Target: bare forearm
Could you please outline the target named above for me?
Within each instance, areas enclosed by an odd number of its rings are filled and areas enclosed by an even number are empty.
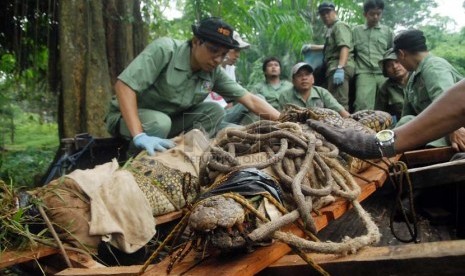
[[[439,98],[413,120],[406,124],[400,127],[395,129],[396,137],[395,145],[396,151],[401,152],[412,149],[431,141],[447,135],[465,125],[465,79],[458,83],[449,89]]]
[[[340,49],[339,61],[339,65],[345,66],[347,63],[348,58],[349,54],[349,48],[344,46]]]
[[[248,94],[240,98],[239,101],[242,104],[247,107],[248,110],[259,116],[264,119],[272,120],[276,120],[280,117],[280,112],[278,111],[267,102],[263,99],[257,96],[250,93],[248,93]]]
[[[128,86],[124,83],[118,80],[115,85],[116,96],[118,100],[122,116],[130,132],[133,137],[142,132],[143,130],[141,122],[138,115],[137,100],[135,92]]]
[[[340,113],[341,117],[346,118],[350,117],[350,113],[344,109],[343,108],[340,112],[339,110],[339,115]]]

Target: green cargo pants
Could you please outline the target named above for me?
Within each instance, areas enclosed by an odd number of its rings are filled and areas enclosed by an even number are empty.
[[[222,122],[224,115],[224,109],[218,104],[214,102],[202,102],[182,112],[171,116],[159,111],[147,109],[139,109],[138,111],[144,132],[148,135],[164,138],[172,138],[184,131],[188,131],[195,128],[205,130],[210,137],[214,136],[218,130],[218,125]],[[107,130],[114,135],[119,135],[130,141],[132,138],[127,126],[118,111],[109,114],[107,117]]]
[[[366,110],[372,110],[374,109],[377,92],[386,80],[386,78],[381,74],[365,74],[357,74],[355,80],[355,85],[356,89],[355,94],[354,109],[355,111]]]

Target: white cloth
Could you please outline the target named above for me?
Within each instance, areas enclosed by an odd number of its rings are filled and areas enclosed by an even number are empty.
[[[224,68],[224,69],[226,73],[232,80],[236,81],[236,77],[235,72],[236,66],[234,65],[226,65]]]
[[[204,102],[216,102],[221,105],[224,109],[227,105],[227,103],[222,96],[213,91],[208,94],[209,95],[205,98]],[[235,65],[226,65],[226,66],[222,68],[224,69],[226,73],[232,80],[236,81],[235,70]]]
[[[214,102],[218,103],[221,107],[225,108],[227,105],[227,103],[222,96],[221,96],[215,92],[210,92],[207,97],[206,97],[204,101],[207,102]]]
[[[113,161],[97,166],[93,169],[81,170],[76,170],[66,176],[74,180],[90,198],[91,212],[91,217],[89,235],[102,235],[102,240],[107,242],[126,253],[133,253],[149,242],[156,232],[155,227],[155,222],[150,205],[144,194],[140,189],[131,173],[125,170],[120,170],[116,158]]]

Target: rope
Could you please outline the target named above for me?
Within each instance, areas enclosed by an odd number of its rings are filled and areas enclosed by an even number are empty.
[[[240,128],[228,128],[221,131],[213,142],[200,158],[199,169],[199,177],[200,185],[210,190],[220,186],[235,172],[248,168],[255,168],[270,171],[278,179],[284,194],[282,198],[285,208],[270,195],[262,194],[283,214],[279,218],[270,220],[253,206],[247,199],[237,193],[226,193],[219,195],[228,198],[232,198],[246,210],[262,222],[254,230],[235,224],[239,234],[244,238],[246,246],[272,238],[288,244],[292,250],[323,275],[329,275],[302,252],[309,250],[324,253],[341,254],[354,253],[362,247],[378,242],[380,238],[379,230],[370,215],[365,211],[357,200],[361,191],[352,176],[337,159],[339,155],[339,149],[306,126],[290,122],[278,122],[262,120]],[[315,235],[317,231],[312,212],[318,213],[315,203],[335,196],[343,198],[350,202],[366,228],[366,234],[355,238],[346,237],[340,242],[321,242]],[[293,234],[280,231],[281,227],[295,222],[311,240],[301,238]],[[203,236],[205,246],[209,235],[216,235],[213,231],[205,236],[199,228],[193,232],[191,243],[200,244]],[[302,123],[310,116],[297,110],[294,114],[285,114],[282,118],[293,118]],[[190,249],[186,249],[186,243],[172,260],[169,267],[184,257]],[[195,210],[204,200],[197,200],[189,210]],[[259,158],[244,162],[244,158],[257,155]],[[195,231],[198,231],[201,239],[197,239]],[[153,255],[146,263],[147,264],[153,259]],[[183,217],[183,223],[187,224]]]
[[[398,161],[390,166],[390,170],[392,171],[392,175],[388,174],[392,183],[397,192],[395,202],[391,208],[390,223],[390,229],[393,236],[398,240],[402,242],[407,243],[413,242],[418,243],[418,223],[414,205],[413,188],[408,171],[407,165],[403,161]],[[402,219],[406,226],[410,236],[410,238],[406,239],[400,237],[397,233],[394,228],[394,218],[396,215],[398,210],[400,210],[402,214]],[[402,195],[404,180],[405,180],[407,184],[409,205],[410,212],[412,220],[410,222],[409,216],[406,212],[402,202]]]
[[[283,216],[275,220],[265,223],[248,234],[248,238],[253,241],[259,241],[271,237],[279,239],[297,248],[327,251],[334,253],[354,252],[363,246],[377,242],[380,236],[378,229],[370,217],[356,201],[361,189],[350,174],[335,158],[338,154],[337,147],[324,140],[319,140],[311,131],[303,131],[300,125],[288,122],[284,123],[268,121],[259,121],[242,128],[228,129],[223,130],[208,150],[203,155],[200,162],[200,174],[203,180],[203,187],[211,183],[216,186],[223,181],[213,181],[214,177],[230,173],[244,168],[255,167],[260,169],[271,168],[278,178],[282,187],[290,196],[288,204],[292,205],[293,210],[289,212],[282,212]],[[352,203],[367,228],[368,232],[365,236],[353,239],[348,239],[339,245],[335,244],[332,249],[326,249],[328,244],[319,242],[314,236],[316,228],[312,214],[314,200],[331,194],[344,198]],[[292,234],[279,232],[280,227],[301,219],[306,233],[310,233],[313,240],[311,244],[306,244],[307,240],[297,237]],[[247,164],[240,163],[240,157],[257,153],[266,153],[266,159]]]

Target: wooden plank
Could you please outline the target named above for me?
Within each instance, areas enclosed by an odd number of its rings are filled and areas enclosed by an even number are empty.
[[[447,184],[460,182],[461,181],[465,181],[465,161],[464,159],[458,160],[416,168],[410,169],[408,170],[412,183],[415,188],[424,188],[434,186]]]
[[[179,211],[177,211],[171,212],[167,214],[155,217],[155,221],[157,226],[165,223],[170,222],[182,217],[183,215],[183,211],[181,210]]]
[[[47,256],[59,253],[59,250],[55,248],[43,246],[39,246],[30,250],[20,251],[8,251],[0,252],[0,268],[8,267],[13,265],[38,259]]]
[[[61,271],[55,274],[57,276],[85,276],[83,275],[90,276],[127,276],[138,275],[139,270],[143,266],[135,265],[133,266],[125,266],[111,267],[89,268],[69,268]],[[149,270],[151,267],[149,265]]]
[[[207,275],[214,274],[215,276],[226,275],[253,275],[259,272],[281,257],[292,251],[287,245],[278,242],[270,246],[262,247],[251,253],[234,256],[229,255],[225,258],[217,257],[210,257],[199,263],[195,263],[195,255],[192,251],[185,260],[173,267],[172,275],[176,275],[180,274],[187,275]],[[369,183],[360,179],[356,179],[362,190],[359,200],[363,200],[375,191],[378,187],[382,186],[387,177],[386,173],[378,168],[371,166],[368,170],[362,173],[363,177],[370,180]],[[350,208],[350,204],[342,200],[338,200],[332,204],[321,209],[321,215],[314,216],[317,229],[320,230],[326,226],[332,220],[340,217]],[[147,270],[144,275],[166,275],[166,271],[169,261],[166,259],[160,263],[153,266],[151,270]],[[291,226],[287,229],[297,235],[302,237],[303,233],[296,226]],[[378,164],[386,169],[386,164]],[[397,156],[391,160],[396,160],[400,157]]]
[[[436,163],[440,163],[449,161],[456,152],[451,146],[447,147],[435,148],[410,151],[405,152],[401,158],[402,161],[405,161],[408,167],[415,167],[428,165]]]
[[[458,240],[454,241],[446,241],[403,245],[382,247],[371,247],[360,250],[357,254],[344,256],[329,254],[308,254],[312,259],[332,275],[440,275],[464,275],[465,271],[465,240]],[[315,272],[298,255],[286,255],[264,270],[258,275],[265,275],[269,276],[278,275],[310,275]]]

